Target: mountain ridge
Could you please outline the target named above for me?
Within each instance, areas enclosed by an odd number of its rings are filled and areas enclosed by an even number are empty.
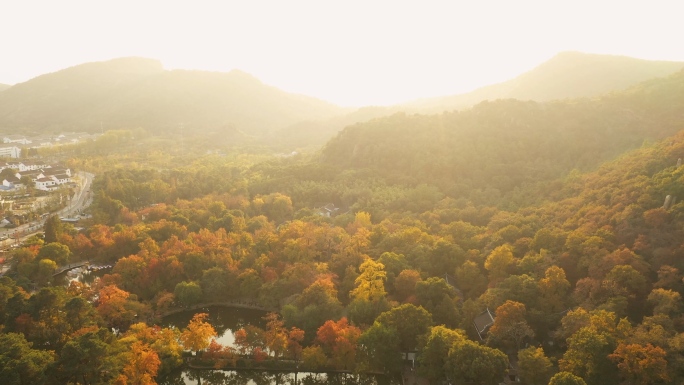
[[[406,113],[432,114],[446,111],[470,108],[486,100],[509,99],[544,101],[573,98],[590,97],[598,97],[607,93],[621,91],[647,80],[670,75],[684,69],[684,62],[653,61],[622,56],[591,54],[572,51],[559,53],[547,61],[509,81],[482,87],[468,93],[449,96],[421,99],[408,103],[385,107],[371,106],[360,108],[349,114],[333,118],[323,122],[301,122],[276,132],[276,138],[283,142],[297,140],[301,143],[322,145],[347,126],[401,112]]]
[[[12,87],[0,95],[0,127],[44,131],[68,128],[86,131],[99,130],[100,122],[105,122],[105,128],[142,127],[154,132],[176,130],[180,125],[200,132],[226,126],[233,126],[245,132],[262,133],[303,120],[327,118],[341,113],[343,109],[330,103],[307,96],[292,94],[264,84],[253,76],[238,70],[224,73],[192,70],[164,70],[159,60],[142,58],[120,58],[108,61],[83,64],[40,76]]]
[[[571,98],[592,97],[614,91],[622,90],[652,78],[667,76],[684,68],[684,62],[668,61],[656,61],[617,55],[592,54],[573,51],[566,51],[559,53],[532,69],[510,80],[482,87],[467,93],[447,96],[421,99],[400,105],[405,108],[418,112],[438,112],[444,110],[470,107],[484,100],[511,99],[542,101]]]
[[[541,102],[506,99],[482,102],[471,109],[429,115],[400,113],[347,127],[325,145],[319,156],[321,164],[338,168],[340,172],[369,170],[395,182],[416,185],[438,181],[442,190],[467,192],[468,198],[483,204],[488,200],[506,204],[514,199],[525,200],[524,194],[516,192],[542,182],[562,177],[572,170],[587,171],[649,141],[661,140],[684,129],[684,70],[664,78],[651,80],[624,91],[611,93],[599,98]]]

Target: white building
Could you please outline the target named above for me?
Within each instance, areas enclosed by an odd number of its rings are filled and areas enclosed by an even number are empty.
[[[12,147],[0,147],[0,157],[11,158],[19,158],[21,154],[21,150],[20,148],[15,146],[10,146]]]
[[[39,170],[45,167],[45,163],[43,162],[27,161],[25,161],[19,164],[19,171],[21,172],[28,171]]]
[[[11,135],[3,137],[3,142],[6,143],[17,143],[25,145],[33,143],[32,142],[32,141],[24,136],[16,135]]]
[[[39,190],[47,191],[51,191],[57,188],[58,186],[57,180],[52,178],[45,177],[45,178],[36,179],[35,182],[35,188]]]
[[[72,174],[69,168],[55,167],[47,167],[42,169],[45,176],[48,177],[55,175],[65,174],[71,178]]]
[[[56,189],[63,185],[69,183],[71,180],[69,175],[63,174],[56,175],[51,175],[40,178],[35,180],[35,188],[39,190],[47,191],[51,191]]]

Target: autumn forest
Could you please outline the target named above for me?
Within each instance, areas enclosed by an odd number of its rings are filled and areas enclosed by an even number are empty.
[[[58,150],[36,150],[30,156],[59,158],[73,170],[95,173],[88,216],[75,225],[50,215],[40,236],[32,236],[6,255],[12,267],[0,280],[0,376],[5,384],[167,384],[170,374],[189,367],[205,370],[269,370],[382,375],[401,384],[405,371],[432,384],[496,384],[509,380],[531,385],[667,384],[684,382],[684,165],[684,71],[599,96],[541,102],[510,99],[484,101],[470,108],[433,114],[400,112],[347,125],[321,147],[280,145],[248,135],[179,131],[164,135],[145,127],[111,129],[94,141]],[[206,309],[212,306],[248,308],[263,312],[261,324],[239,327],[231,346],[218,343]],[[53,274],[58,267],[84,263],[112,267],[88,283]],[[182,311],[195,313],[186,328],[163,327],[163,317]],[[203,383],[240,383],[209,376]]]

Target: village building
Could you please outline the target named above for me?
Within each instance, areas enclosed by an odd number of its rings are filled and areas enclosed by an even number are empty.
[[[0,147],[0,158],[19,158],[21,155],[21,150],[19,147],[15,146],[9,146],[5,147]]]
[[[474,320],[473,322],[479,337],[482,341],[486,335],[488,329],[494,324],[495,318],[491,311],[487,308],[484,312],[480,313]]]

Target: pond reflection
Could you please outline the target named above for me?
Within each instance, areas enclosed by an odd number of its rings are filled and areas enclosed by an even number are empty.
[[[252,325],[261,328],[265,328],[266,323],[262,318],[268,313],[258,310],[223,307],[209,307],[198,310],[186,311],[170,315],[163,318],[160,326],[165,327],[174,327],[178,329],[185,329],[195,314],[204,312],[209,314],[207,321],[213,326],[218,335],[217,342],[224,346],[234,346],[234,332],[248,325]]]
[[[402,382],[385,376],[344,373],[310,373],[306,372],[296,373],[276,373],[264,371],[255,371],[251,370],[237,371],[211,370],[185,370],[178,373],[173,373],[166,378],[158,381],[159,385],[322,385],[326,384],[337,385],[398,385]]]
[[[321,385],[325,384],[340,385],[400,385],[401,381],[386,376],[343,373],[312,373],[306,372],[292,373],[276,372],[264,370],[236,370],[188,369],[174,372],[156,381],[161,385]],[[211,324],[219,335],[217,341],[225,346],[234,346],[234,332],[248,325],[265,328],[266,323],[263,318],[267,313],[263,311],[248,309],[211,306],[204,309],[180,312],[164,317],[160,326],[182,329],[188,325],[194,314],[203,312],[209,314],[207,321]]]

